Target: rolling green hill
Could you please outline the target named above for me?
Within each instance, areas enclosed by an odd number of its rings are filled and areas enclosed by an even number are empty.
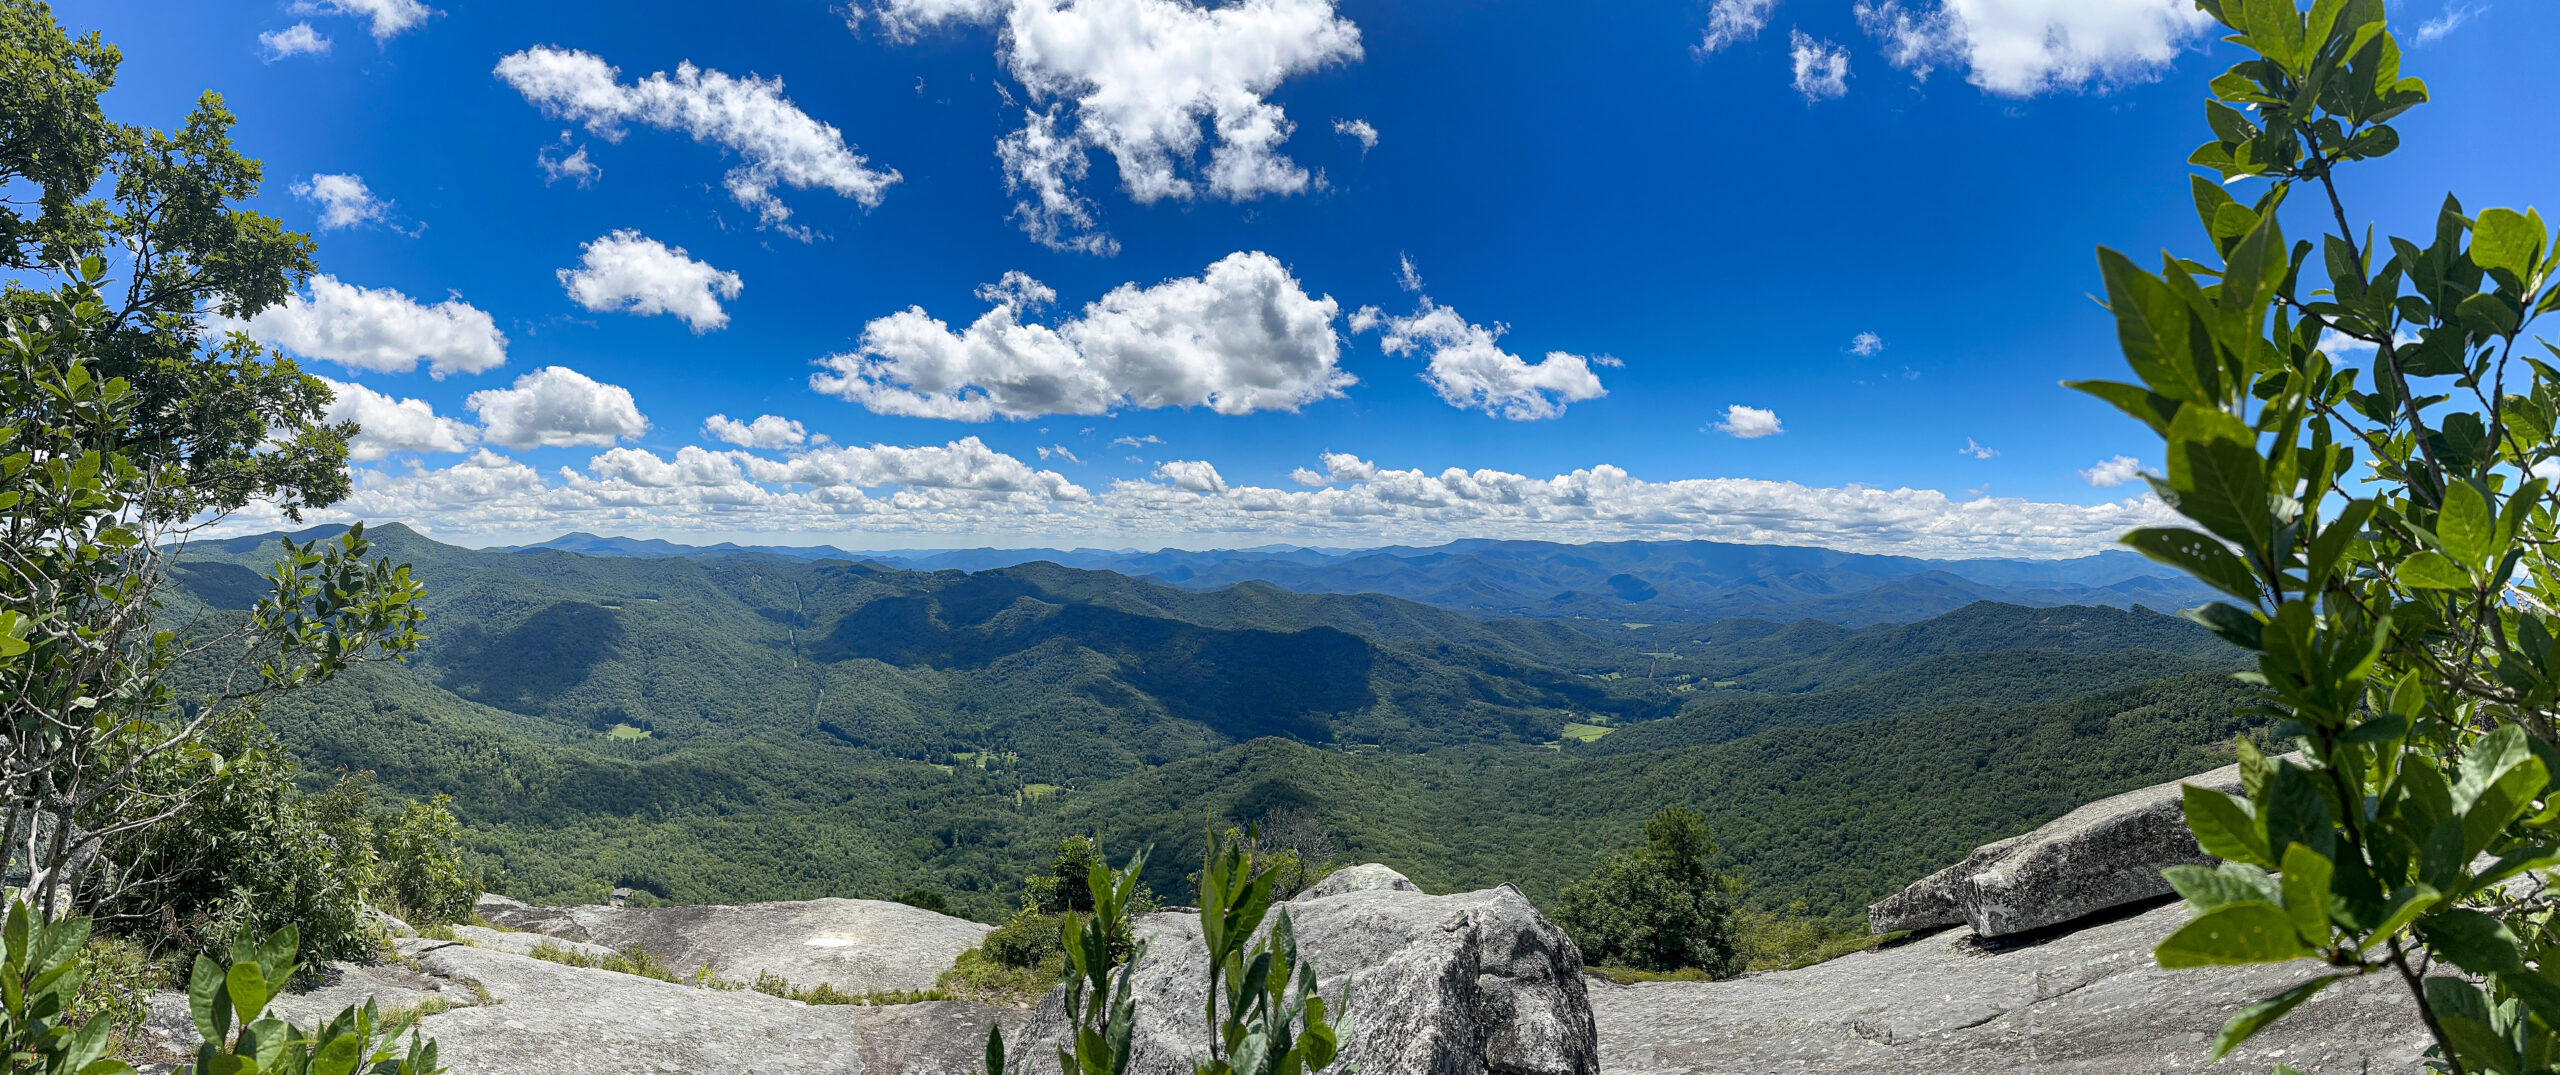
[[[683,903],[893,893],[920,885],[946,890],[965,912],[997,916],[1059,834],[1087,830],[1119,853],[1155,844],[1161,888],[1176,889],[1204,829],[1298,809],[1353,854],[1390,863],[1437,889],[1511,881],[1545,899],[1664,803],[1698,805],[1763,903],[1803,897],[1825,914],[1847,911],[1964,849],[2111,791],[2208,767],[2237,728],[2225,649],[2195,626],[2150,611],[1978,604],[1920,623],[1862,628],[1752,620],[1637,625],[1559,620],[1487,620],[1381,595],[1303,594],[1253,582],[1205,593],[1099,571],[1035,564],[971,573],[762,556],[628,558],[453,548],[389,526],[375,536],[426,581],[429,643],[411,663],[368,667],[271,708],[268,721],[313,777],[367,768],[398,793],[449,795],[501,890],[535,899],[593,900],[622,883]],[[171,619],[200,630],[254,602],[272,542],[201,544],[183,560]]]

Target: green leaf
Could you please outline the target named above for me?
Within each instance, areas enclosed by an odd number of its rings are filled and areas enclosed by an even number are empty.
[[[2163,871],[2164,879],[2197,910],[2204,911],[2235,903],[2254,901],[2273,903],[2285,898],[2277,881],[2263,870],[2243,863],[2225,862],[2213,867],[2190,865],[2172,867]]]
[[[230,1001],[242,1025],[257,1020],[270,997],[269,987],[259,967],[253,962],[234,963],[227,973],[227,984]]]
[[[2354,975],[2338,974],[2313,978],[2274,996],[2250,1005],[2228,1022],[2217,1036],[2208,1057],[2209,1061],[2219,1061],[2251,1037],[2330,985]]]
[[[220,965],[200,953],[196,958],[188,990],[190,1013],[200,1037],[207,1042],[221,1042],[227,1038],[232,1016],[225,975]]]
[[[2466,908],[2452,908],[2421,918],[2416,925],[2416,931],[2434,952],[2476,975],[2523,969],[2526,962],[2521,942],[2504,923],[2487,914]]]
[[[2212,533],[2251,551],[2266,549],[2273,527],[2262,459],[2251,444],[2227,439],[2182,436],[2201,407],[2182,408],[2167,447],[2169,501],[2171,506]]]
[[[2264,829],[2244,804],[2225,793],[2192,785],[2182,785],[2182,807],[2185,818],[2203,850],[2219,858],[2266,868],[2275,866]]]
[[[2452,559],[2430,549],[2415,553],[2401,562],[2392,575],[2399,583],[2419,589],[2450,590],[2465,590],[2473,588],[2475,584],[2469,573]]]
[[[2285,909],[2292,918],[2299,937],[2309,946],[2326,946],[2331,934],[2328,905],[2334,866],[2330,860],[2302,843],[2293,843],[2284,850],[2281,884]]]
[[[2143,528],[2127,533],[2119,540],[2152,560],[2181,569],[2224,592],[2254,604],[2262,600],[2263,591],[2249,567],[2219,541],[2203,534],[2181,528]]]
[[[2436,532],[2448,556],[2465,566],[2476,570],[2485,566],[2501,552],[2497,523],[2484,496],[2476,487],[2466,482],[2455,482],[2448,489],[2437,521]]]
[[[2165,969],[2284,962],[2310,954],[2298,939],[2292,919],[2280,908],[2268,903],[2252,901],[2228,905],[2199,915],[2159,943],[2153,951],[2158,965]]]
[[[2485,271],[2506,273],[2505,283],[2514,288],[2533,277],[2545,237],[2539,223],[2511,209],[2493,208],[2482,211],[2474,222],[2470,252],[2471,261]]]

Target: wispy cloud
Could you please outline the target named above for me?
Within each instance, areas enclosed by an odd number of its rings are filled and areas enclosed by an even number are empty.
[[[2448,35],[2487,11],[2486,4],[2466,4],[2457,1],[2448,4],[2445,10],[2436,17],[2420,24],[2415,35],[2415,43],[2422,45],[2431,43]]]

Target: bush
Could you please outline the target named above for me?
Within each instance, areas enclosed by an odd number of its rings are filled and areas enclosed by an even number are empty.
[[[123,1054],[149,1013],[149,995],[158,987],[169,984],[170,974],[150,963],[147,952],[138,944],[126,938],[93,934],[78,955],[80,985],[69,1005],[65,1023],[75,1025],[102,1018],[109,1028],[110,1054]]]
[[[461,862],[458,828],[441,800],[376,814],[371,773],[353,773],[317,795],[298,791],[294,764],[266,728],[244,718],[207,734],[210,757],[164,756],[138,778],[144,787],[203,788],[195,800],[164,823],[110,840],[104,851],[117,888],[97,905],[97,919],[106,930],[149,939],[153,951],[191,953],[214,950],[245,929],[263,935],[291,923],[313,965],[375,956],[385,940],[368,920],[368,910],[380,906],[424,927],[465,919],[478,892],[477,883]]]
[[[1665,807],[1646,824],[1647,846],[1639,851],[1610,856],[1590,878],[1564,889],[1556,918],[1581,947],[1586,963],[1658,971],[1692,968],[1723,978],[1744,969],[1733,936],[1731,885],[1707,864],[1716,849],[1703,817],[1683,807]]]
[[[460,849],[461,830],[450,812],[451,798],[440,794],[427,803],[412,803],[376,821],[374,850],[381,864],[380,899],[415,927],[425,928],[465,921],[471,915],[481,888],[477,877],[464,863]]]
[[[921,887],[911,889],[894,897],[892,901],[949,916],[952,912],[945,896],[936,890]]]

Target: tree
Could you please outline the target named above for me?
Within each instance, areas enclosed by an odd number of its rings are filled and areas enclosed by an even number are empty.
[[[2212,81],[2206,117],[2214,138],[2192,154],[2194,202],[2212,247],[2200,259],[2163,255],[2156,272],[2113,250],[2098,251],[2107,301],[2136,383],[2080,382],[2164,438],[2166,468],[2151,484],[2193,526],[2138,530],[2122,540],[2150,557],[2183,568],[2229,597],[2189,614],[2254,655],[2263,704],[2304,761],[2274,760],[2242,742],[2243,795],[2186,789],[2185,816],[2201,845],[2225,863],[2168,872],[2197,915],[2155,950],[2164,968],[2317,959],[2327,968],[2239,1013],[2212,1046],[2217,1058],[2332,983],[2372,973],[2396,977],[2412,995],[2443,1069],[2457,1074],[2546,1070],[2560,1043],[2560,972],[2545,886],[2560,857],[2560,801],[2549,789],[2560,755],[2552,740],[2560,697],[2560,514],[2549,477],[2559,455],[2560,368],[2517,350],[2532,320],[2560,306],[2560,251],[2537,212],[2441,205],[2429,237],[2376,239],[2350,215],[2339,171],[2401,145],[2391,121],[2428,98],[2424,82],[2404,75],[2381,0],[2200,0],[2251,56]],[[2317,243],[2284,239],[2287,201],[2308,198],[2293,214],[2326,230]]]
[[[253,718],[265,698],[325,680],[354,663],[400,656],[417,645],[419,587],[406,569],[373,557],[359,526],[332,541],[286,542],[267,597],[245,616],[178,626],[162,622],[158,591],[190,535],[253,502],[293,518],[346,492],[345,442],[355,427],[323,423],[327,385],[238,335],[210,343],[199,326],[200,311],[245,316],[281,301],[310,270],[310,241],[233,204],[256,193],[260,169],[228,144],[229,115],[209,93],[176,135],[110,124],[96,110],[121,58],[93,36],[74,41],[33,0],[0,0],[0,55],[11,75],[0,83],[0,183],[37,189],[33,217],[8,206],[0,255],[24,282],[58,265],[47,291],[12,282],[0,299],[0,592],[0,842],[25,858],[34,905],[47,917],[112,898],[125,880],[96,860],[100,846],[176,817],[231,762],[204,749],[202,732],[233,717]],[[173,788],[145,786],[138,776],[176,757],[198,762],[207,780]],[[183,662],[219,669],[208,686],[181,692],[171,673]],[[103,176],[111,195],[91,195]]]
[[[1693,967],[1715,977],[1727,977],[1743,969],[1733,939],[1731,885],[1708,863],[1717,850],[1703,816],[1692,810],[1676,806],[1662,808],[1645,826],[1646,846],[1638,851],[1609,856],[1592,876],[1563,890],[1557,917],[1590,962],[1662,971]]]

